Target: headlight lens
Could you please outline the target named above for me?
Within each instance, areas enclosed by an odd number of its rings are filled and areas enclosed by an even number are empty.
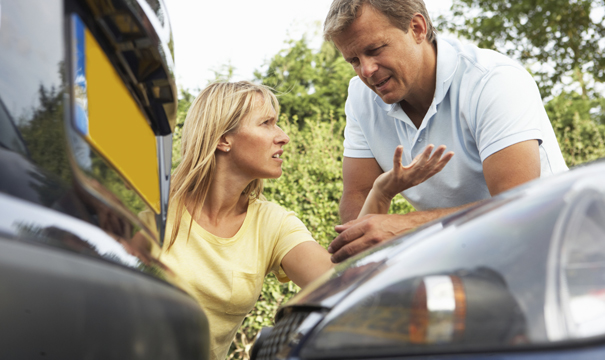
[[[525,321],[517,303],[501,277],[487,267],[470,270],[460,270],[450,274],[439,274],[412,278],[398,282],[365,298],[328,322],[322,329],[311,338],[302,354],[303,359],[323,356],[345,357],[369,355],[379,356],[426,351],[429,344],[432,350],[464,346],[503,345],[525,341]]]
[[[551,342],[571,338],[585,338],[605,333],[605,188],[594,181],[588,180],[579,183],[568,193],[565,200],[566,204],[556,224],[549,256],[545,314],[548,335]]]

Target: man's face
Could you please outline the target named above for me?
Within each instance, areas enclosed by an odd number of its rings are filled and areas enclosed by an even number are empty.
[[[425,71],[422,48],[425,36],[419,36],[417,28],[414,32],[411,26],[407,33],[392,25],[387,17],[366,3],[361,9],[357,19],[345,30],[333,38],[335,45],[341,52],[346,61],[352,65],[360,79],[386,103],[391,104],[405,100],[410,101],[411,92],[427,85],[423,83]]]

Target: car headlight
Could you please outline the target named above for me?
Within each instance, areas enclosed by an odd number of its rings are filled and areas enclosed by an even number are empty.
[[[400,281],[366,297],[327,322],[320,331],[312,335],[302,353],[302,358],[328,357],[383,356],[426,351],[428,346],[432,350],[456,347],[483,346],[524,342],[525,320],[517,303],[499,274],[487,268],[478,268],[470,270],[459,270],[452,273],[416,277]]]
[[[547,334],[552,342],[566,339],[591,337],[605,333],[605,186],[595,180],[588,179],[577,183],[565,198],[565,205],[556,223],[549,255],[545,315]]]

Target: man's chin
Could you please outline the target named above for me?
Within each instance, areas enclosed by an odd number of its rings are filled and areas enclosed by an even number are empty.
[[[390,93],[383,94],[375,90],[373,91],[380,97],[383,102],[390,105],[393,104],[400,102],[402,99],[397,98],[394,94]]]

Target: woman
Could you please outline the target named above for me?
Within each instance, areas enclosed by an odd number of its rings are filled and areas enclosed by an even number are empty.
[[[328,252],[315,242],[308,230],[294,214],[264,199],[262,195],[264,178],[278,178],[282,173],[282,148],[290,139],[277,125],[279,106],[276,97],[267,87],[246,82],[232,83],[215,83],[203,90],[191,105],[183,128],[182,147],[182,161],[173,173],[166,240],[161,260],[190,285],[190,291],[203,307],[208,317],[211,330],[211,358],[224,359],[236,332],[246,314],[253,308],[260,293],[265,275],[272,271],[282,283],[291,279],[302,288],[333,266]],[[370,210],[381,210],[381,206],[370,206]],[[383,200],[373,202],[382,204]]]

